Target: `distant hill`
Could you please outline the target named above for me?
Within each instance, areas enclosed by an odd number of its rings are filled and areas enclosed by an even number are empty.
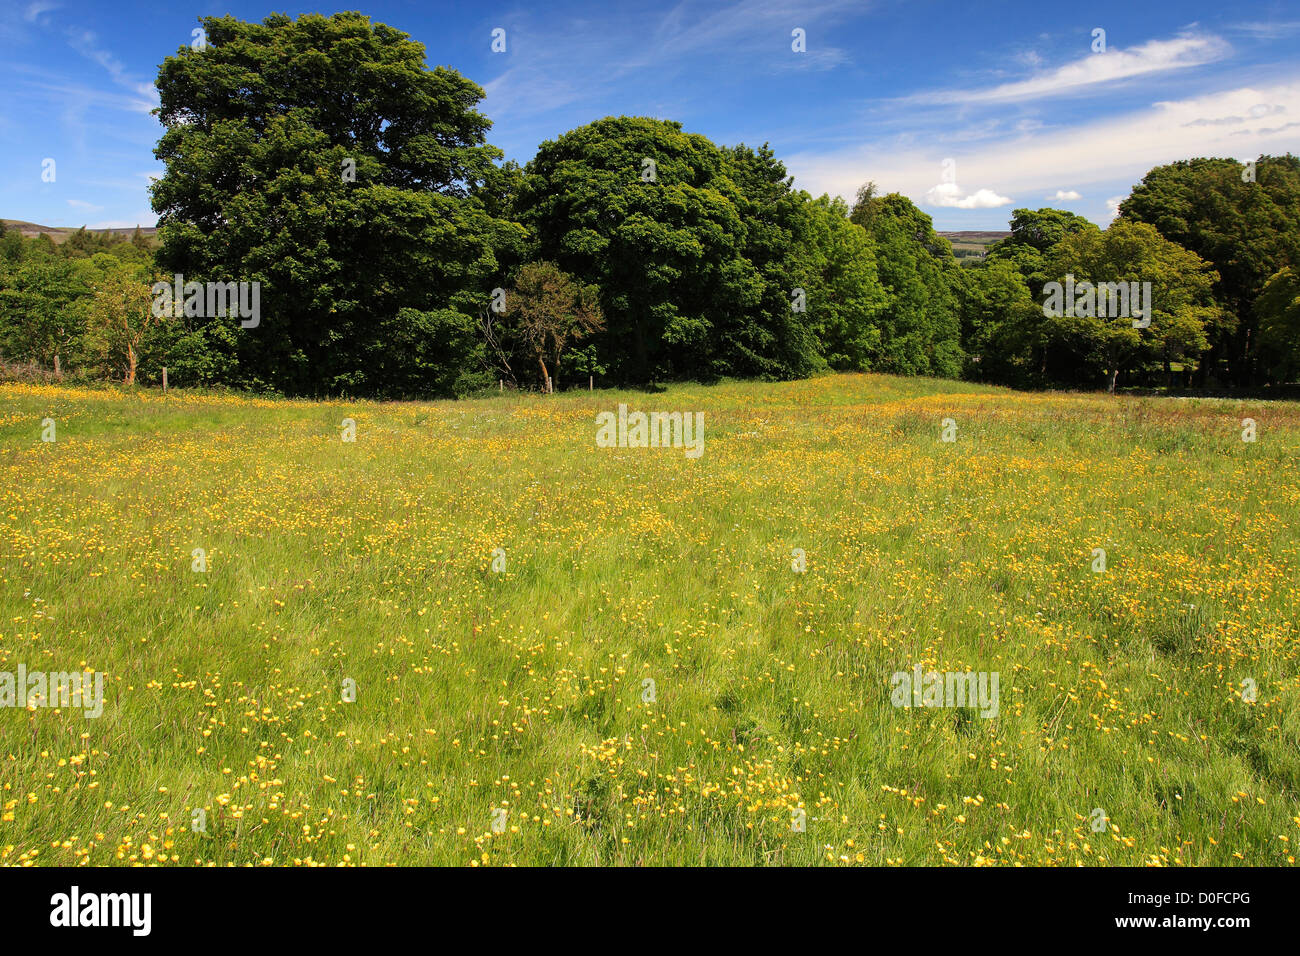
[[[1010,231],[939,231],[938,234],[955,242],[979,243],[987,245],[1010,236]]]
[[[986,253],[988,246],[1009,236],[1010,231],[937,231],[939,235],[948,239],[952,244],[954,252],[959,258],[972,256],[981,257]]]
[[[939,235],[949,239],[955,251],[964,251],[968,254],[983,255],[988,246],[1010,235],[1010,231],[937,231]],[[61,243],[78,229],[73,227],[51,227],[14,219],[3,219],[6,228],[17,231],[26,237],[34,237],[44,232],[56,243]],[[123,228],[86,229],[91,233],[112,233],[128,239],[134,234],[135,226]],[[153,238],[158,230],[152,226],[141,226],[140,230],[145,237]]]
[[[6,229],[16,231],[26,237],[31,238],[43,233],[47,234],[56,245],[66,240],[69,236],[78,231],[78,228],[68,227],[51,227],[18,220],[3,219]],[[130,239],[134,233],[135,226],[124,228],[87,229],[88,233],[103,234],[114,234]],[[148,227],[140,226],[140,232],[147,238],[155,237],[156,227]]]

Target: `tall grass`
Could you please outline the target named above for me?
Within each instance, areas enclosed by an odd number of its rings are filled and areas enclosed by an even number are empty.
[[[103,717],[43,708],[0,710],[0,856],[7,863],[701,864],[1291,864],[1300,834],[1300,597],[1300,405],[1026,394],[939,380],[839,375],[793,383],[499,396],[457,403],[309,403],[189,394],[0,385],[0,670],[93,668],[106,673]],[[595,448],[595,415],[622,402],[636,410],[703,411],[706,450]],[[999,672],[999,712],[891,706],[892,673],[926,670]],[[1244,417],[1258,421],[1258,441],[1240,440]],[[955,420],[956,442],[940,442],[941,419]],[[356,442],[341,442],[342,419],[356,420]],[[44,418],[55,419],[57,442],[40,441]],[[190,570],[201,547],[209,570]]]

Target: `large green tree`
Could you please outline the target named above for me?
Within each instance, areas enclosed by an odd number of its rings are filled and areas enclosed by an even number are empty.
[[[1218,274],[1214,295],[1236,321],[1221,324],[1211,335],[1211,351],[1202,365],[1203,375],[1214,373],[1237,385],[1255,384],[1260,378],[1260,348],[1255,303],[1269,278],[1286,265],[1300,266],[1300,158],[1290,155],[1259,157],[1252,170],[1236,160],[1198,158],[1153,168],[1120,206],[1120,217],[1151,224],[1164,236],[1210,262]]]
[[[538,257],[552,261],[584,283],[598,285],[608,330],[599,336],[601,354],[617,381],[642,382],[685,377],[705,379],[722,375],[788,377],[809,373],[817,364],[816,343],[807,330],[807,316],[791,308],[793,274],[788,245],[800,218],[782,167],[765,150],[721,150],[702,136],[685,133],[679,123],[643,118],[609,117],[542,144],[526,169],[515,207],[521,221],[535,232]]]
[[[883,339],[881,323],[887,297],[878,277],[874,244],[867,230],[850,220],[848,205],[842,199],[825,196],[802,204],[805,223],[794,249],[796,264],[796,287],[805,289],[812,331],[816,334],[822,359],[831,369],[859,371],[875,370],[880,361]]]
[[[881,341],[872,364],[877,370],[897,374],[916,374],[952,377],[961,375],[964,359],[960,338],[960,301],[966,280],[948,241],[934,231],[931,219],[905,197],[896,193],[877,198],[869,187],[860,191],[852,216],[855,221],[868,223],[873,240],[879,279],[887,294],[880,320]]]
[[[29,250],[21,261],[7,263],[0,271],[0,354],[48,368],[63,370],[78,364],[84,349],[86,317],[82,304],[89,293],[83,274],[83,264],[43,251],[41,243],[30,241]]]
[[[160,218],[159,266],[188,280],[261,282],[261,322],[255,329],[208,316],[185,331],[225,356],[214,368],[238,367],[239,383],[298,393],[360,393],[384,396],[460,392],[482,383],[476,315],[522,246],[523,230],[498,216],[502,204],[492,190],[509,176],[493,164],[502,154],[484,141],[490,122],[475,109],[483,90],[450,68],[427,69],[423,47],[403,33],[354,12],[331,15],[271,16],[258,25],[223,16],[202,18],[207,44],[201,49],[184,48],[163,63],[158,79],[164,133],[155,152],[167,170],[154,187],[153,201]]]
[[[968,356],[967,375],[972,378],[1023,387],[1047,385],[1042,366],[1044,339],[1042,306],[1034,299],[1026,279],[1014,261],[1004,258],[984,262],[967,271],[967,281],[962,301],[962,344]]]
[[[1010,262],[1021,272],[1033,293],[1038,294],[1045,279],[1042,275],[1044,260],[1049,251],[1068,235],[1099,228],[1089,220],[1069,211],[1047,207],[1034,210],[1023,208],[1014,210],[1010,224],[1010,235],[989,247],[986,262]]]
[[[1211,265],[1190,251],[1164,238],[1150,225],[1118,219],[1106,230],[1087,229],[1069,234],[1050,248],[1043,270],[1061,284],[1073,276],[1076,308],[1066,311],[1063,292],[1059,314],[1045,316],[1044,334],[1053,352],[1057,379],[1069,381],[1071,373],[1081,376],[1082,384],[1096,384],[1101,380],[1114,392],[1120,374],[1147,364],[1162,366],[1167,374],[1172,362],[1193,359],[1209,346],[1208,331],[1218,327],[1224,315],[1211,294],[1216,275]],[[1116,315],[1116,299],[1103,306],[1099,295],[1089,306],[1083,284],[1150,284],[1150,302],[1139,305],[1130,300],[1126,311]]]

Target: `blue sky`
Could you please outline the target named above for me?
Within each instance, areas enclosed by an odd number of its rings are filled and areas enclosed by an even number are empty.
[[[147,182],[162,171],[151,152],[161,130],[152,114],[158,63],[189,42],[199,16],[231,13],[245,20],[356,8],[425,44],[429,64],[453,66],[487,90],[480,109],[495,122],[489,140],[523,163],[541,142],[604,115],[646,115],[673,119],[721,144],[770,142],[803,189],[849,196],[867,179],[911,197],[945,230],[1005,228],[1013,208],[1053,205],[1107,224],[1117,203],[1152,165],[1200,155],[1246,157],[1300,151],[1300,2],[1215,3],[1160,0],[1112,3],[982,2],[650,2],[446,3],[427,0],[357,0],[342,6],[71,0],[0,0],[0,216],[60,226],[152,225]],[[506,30],[506,52],[491,52],[492,30]],[[44,160],[55,160],[54,182],[41,179]],[[1105,53],[1092,51],[1097,28],[1105,30]],[[793,51],[795,29],[804,31],[806,52]]]

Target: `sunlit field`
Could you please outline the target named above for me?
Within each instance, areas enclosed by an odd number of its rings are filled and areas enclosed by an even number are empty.
[[[329,865],[454,864],[1291,865],[1300,827],[1300,404],[1028,394],[927,379],[838,375],[793,383],[522,395],[426,404],[309,403],[191,394],[0,385],[0,671],[103,671],[103,716],[37,704],[0,710],[0,861],[9,864]],[[633,410],[704,413],[704,450],[595,447],[596,415],[623,402]],[[997,716],[969,707],[894,707],[891,674],[922,671],[999,673]],[[1242,441],[1244,418],[1255,420],[1257,441]]]

